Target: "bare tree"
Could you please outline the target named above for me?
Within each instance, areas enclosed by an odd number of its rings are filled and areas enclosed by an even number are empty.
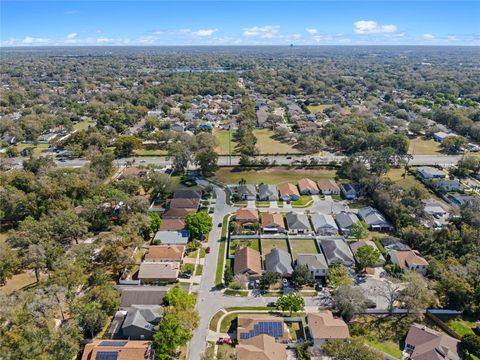
[[[400,296],[400,291],[402,287],[400,284],[389,279],[389,280],[383,282],[382,285],[377,288],[377,294],[386,300],[388,305],[387,308],[390,314],[392,314],[395,307],[395,303],[399,300]]]

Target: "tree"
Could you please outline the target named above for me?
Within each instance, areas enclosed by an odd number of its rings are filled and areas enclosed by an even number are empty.
[[[333,299],[332,306],[338,310],[343,319],[347,322],[349,322],[355,314],[361,312],[365,309],[367,304],[367,300],[362,289],[358,287],[348,286],[341,286],[334,291],[332,299]]]
[[[298,295],[297,293],[291,292],[281,296],[277,301],[276,304],[277,308],[281,309],[283,311],[289,311],[289,316],[291,317],[293,312],[303,311],[304,307],[304,302],[303,298]]]
[[[297,265],[294,270],[291,278],[293,283],[296,285],[301,287],[312,282],[312,278],[310,270],[309,270],[307,265]]]
[[[154,233],[155,233],[159,230],[161,223],[161,219],[160,215],[156,212],[149,212],[150,222],[150,231]]]
[[[212,230],[213,224],[212,218],[208,214],[206,211],[199,211],[201,212],[188,214],[185,220],[185,227],[193,236],[201,239]]]
[[[115,155],[118,157],[127,157],[131,155],[135,149],[140,149],[142,145],[142,143],[140,139],[136,137],[132,136],[119,136],[115,142]]]
[[[379,261],[381,255],[379,251],[372,246],[367,244],[358,248],[358,249],[355,255],[357,265],[360,270],[363,270],[368,267],[374,267]]]
[[[91,171],[100,179],[105,179],[112,174],[114,169],[113,162],[114,158],[114,154],[110,152],[104,152],[106,153],[101,153],[93,155],[90,162],[89,166]]]
[[[6,243],[0,241],[0,286],[5,285],[6,281],[12,277],[20,266],[20,262],[17,253]]]
[[[172,307],[180,307],[185,309],[188,308],[195,308],[195,297],[191,294],[184,290],[183,290],[177,286],[175,286],[167,292],[164,298],[165,304]]]
[[[462,347],[466,350],[467,350],[469,354],[474,355],[478,357],[480,356],[480,336],[475,334],[470,333],[463,336],[462,335],[461,341]]]
[[[168,155],[172,158],[172,164],[174,172],[182,174],[185,172],[191,159],[191,153],[188,147],[181,143],[176,143],[169,147]]]
[[[400,296],[400,291],[401,287],[399,283],[394,282],[394,279],[389,279],[384,281],[378,290],[378,295],[386,300],[387,304],[387,308],[390,314],[392,314],[395,307],[395,303],[399,300]]]
[[[227,285],[227,286],[232,282],[234,277],[232,269],[229,267],[227,267],[224,272],[223,278],[224,280],[225,285]]]
[[[74,309],[79,324],[82,328],[86,334],[87,334],[92,338],[102,329],[108,319],[108,315],[106,313],[102,308],[101,304],[95,301],[88,302],[84,303],[81,299],[80,303],[75,306]]]
[[[73,209],[69,209],[67,210],[59,211],[55,211],[48,217],[48,221],[51,223],[51,227],[53,236],[60,242],[67,240],[74,240],[78,245],[78,241],[86,236],[88,232],[89,223],[82,218],[77,215]]]
[[[403,306],[411,312],[419,313],[426,308],[432,304],[434,300],[434,295],[433,291],[428,288],[428,285],[423,276],[413,271],[409,271],[404,274],[403,278],[403,282],[407,285],[401,290],[399,299]]]
[[[270,272],[266,271],[266,273],[265,271],[260,279],[260,281],[259,285],[260,289],[265,290],[269,289],[270,286],[278,282],[280,277],[278,273],[274,272]]]
[[[24,257],[26,264],[29,268],[34,270],[35,275],[37,283],[39,282],[40,278],[40,271],[45,268],[46,264],[46,256],[45,249],[40,245],[33,244],[28,247],[27,253]]]
[[[218,168],[217,161],[218,163],[218,154],[212,149],[207,149],[201,151],[196,154],[195,159],[196,162],[200,168],[202,175],[208,176],[215,172]]]
[[[297,344],[296,349],[297,359],[300,360],[310,360],[311,358],[311,354],[308,348],[310,344],[308,342],[304,342],[300,344]]]
[[[384,358],[381,354],[365,345],[362,341],[358,339],[353,338],[346,341],[334,339],[329,341],[322,347],[326,354],[335,360],[381,360]]]
[[[168,313],[163,318],[158,325],[158,329],[153,338],[153,345],[156,357],[161,360],[166,360],[171,358],[178,347],[185,345],[191,338],[192,334],[183,327],[178,319]]]
[[[143,186],[147,189],[145,190],[151,191],[152,195],[157,197],[160,199],[165,199],[173,190],[173,184],[172,180],[170,176],[166,174],[153,171],[148,172],[143,181]]]
[[[461,151],[461,150],[467,143],[466,139],[464,137],[460,136],[448,136],[442,141],[441,146],[445,152],[445,153],[450,154],[455,154]]]
[[[359,221],[353,223],[349,232],[349,235],[354,237],[357,239],[363,239],[367,237],[368,235],[368,225],[363,221]]]
[[[332,264],[332,265],[329,269],[327,278],[328,280],[329,286],[335,289],[341,286],[347,285],[351,285],[352,281],[348,274],[348,269],[342,264],[338,263],[336,264]]]

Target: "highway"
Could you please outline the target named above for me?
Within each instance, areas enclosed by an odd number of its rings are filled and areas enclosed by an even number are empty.
[[[346,156],[328,154],[320,156],[289,156],[281,155],[258,156],[257,159],[262,159],[267,158],[270,163],[274,162],[278,165],[293,165],[297,162],[303,159],[309,160],[314,157],[321,163],[328,163],[333,161],[340,162],[346,158]],[[439,165],[445,167],[449,167],[455,165],[463,155],[440,155],[415,155],[408,165]],[[162,156],[156,157],[133,157],[114,160],[118,167],[130,163],[145,165],[151,164],[163,166],[171,165],[172,161],[166,157]],[[82,158],[62,161],[56,160],[56,164],[61,167],[84,167],[89,161]],[[218,162],[219,166],[237,166],[239,161],[239,156],[220,156]],[[21,162],[17,162],[17,167],[21,167]]]

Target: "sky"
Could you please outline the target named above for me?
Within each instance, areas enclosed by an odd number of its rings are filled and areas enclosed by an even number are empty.
[[[407,0],[403,1],[384,0],[370,1],[353,0],[268,1],[199,1],[151,1],[81,1],[57,0],[46,1],[0,0],[0,46],[124,45],[321,45],[480,45],[480,1],[474,0],[436,1],[432,0],[422,1]]]

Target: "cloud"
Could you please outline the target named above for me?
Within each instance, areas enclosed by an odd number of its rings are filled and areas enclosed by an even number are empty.
[[[66,38],[69,40],[72,40],[77,38],[78,34],[76,33],[69,33]]]
[[[312,35],[314,35],[318,33],[318,30],[314,28],[307,28],[306,31],[307,32]]]
[[[397,26],[389,24],[390,25],[379,25],[376,21],[368,20],[361,20],[354,23],[354,32],[358,34],[368,34],[389,33],[393,33],[397,31]]]
[[[162,31],[155,31],[151,34],[155,35],[159,36],[157,35],[162,35],[166,32]]]
[[[256,26],[247,28],[243,28],[243,34],[244,36],[253,37],[259,37],[265,39],[270,39],[279,35],[280,26],[276,25],[272,26],[273,25],[267,25],[265,26]]]
[[[81,12],[77,10],[69,10],[64,12],[64,13],[68,15],[71,15],[78,14]]]
[[[436,37],[432,34],[428,33],[424,34],[423,33],[423,38],[427,40],[432,40]]]
[[[104,44],[109,43],[111,43],[115,41],[113,38],[109,38],[104,37],[100,38],[97,38],[96,41],[98,43]]]
[[[28,36],[26,36],[22,41],[23,44],[31,45],[32,44],[44,44],[50,42],[50,39],[46,38],[40,38]]]
[[[213,35],[214,33],[218,31],[218,29],[201,29],[191,32],[192,35],[201,37],[205,37]]]

